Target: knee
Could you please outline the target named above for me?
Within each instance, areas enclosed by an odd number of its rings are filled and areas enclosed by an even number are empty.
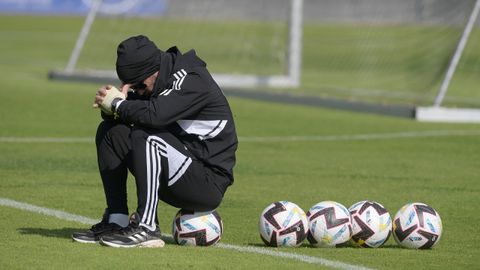
[[[123,156],[127,155],[131,148],[131,143],[129,137],[130,131],[130,127],[124,124],[113,123],[107,121],[103,121],[99,126],[97,130],[96,139],[96,145],[98,153],[104,152],[111,153],[115,153],[119,155]]]
[[[128,138],[131,132],[130,127],[124,124],[117,124],[110,128],[109,132],[108,130],[108,134],[112,139],[123,138]]]
[[[109,121],[102,121],[99,125],[97,129],[96,138],[96,142],[98,146],[103,140],[108,139],[112,141],[117,140],[119,139],[117,138],[125,138],[129,136],[130,131],[130,127],[124,124],[120,124]]]

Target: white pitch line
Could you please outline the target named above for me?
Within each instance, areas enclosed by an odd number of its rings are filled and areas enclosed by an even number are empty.
[[[275,257],[285,258],[292,259],[312,264],[317,264],[329,267],[338,269],[353,270],[372,270],[372,268],[362,267],[364,266],[353,265],[337,261],[329,260],[318,257],[316,257],[299,254],[277,251],[264,248],[249,246],[239,246],[219,243],[216,246],[221,248],[234,250],[240,252],[245,252],[265,255]]]
[[[94,224],[98,222],[98,220],[91,219],[86,217],[72,214],[58,210],[51,209],[38,206],[9,199],[0,197],[0,205],[37,213],[58,218],[64,220],[71,221],[83,224],[90,225]]]
[[[369,140],[384,140],[393,139],[412,138],[435,137],[462,136],[473,136],[480,135],[480,130],[431,130],[427,131],[411,131],[407,132],[385,133],[358,134],[342,135],[325,135],[303,136],[267,136],[263,137],[257,136],[242,136],[238,138],[240,142],[297,142],[320,141],[346,141]],[[0,137],[0,143],[94,143],[94,138],[84,137]]]
[[[268,256],[295,260],[307,263],[321,265],[337,269],[348,270],[374,270],[370,268],[354,265],[332,260],[325,259],[318,257],[292,253],[277,251],[271,249],[248,246],[241,246],[218,243],[215,247],[224,249],[233,250],[239,252],[259,254]],[[91,225],[99,222],[97,220],[82,216],[68,213],[63,211],[42,207],[5,198],[0,198],[0,206],[5,206],[54,217],[64,220],[75,222],[87,225]],[[168,238],[172,236],[164,235]]]

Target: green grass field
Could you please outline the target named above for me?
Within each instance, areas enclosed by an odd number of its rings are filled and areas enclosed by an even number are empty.
[[[268,252],[304,255],[352,265],[378,269],[479,269],[479,241],[477,203],[480,196],[480,127],[476,125],[419,123],[414,120],[265,102],[229,97],[240,139],[234,185],[229,189],[219,211],[224,221],[225,231],[221,243],[244,247],[260,247]],[[90,108],[94,93],[99,85],[48,81],[48,70],[65,65],[82,21],[55,24],[55,19],[42,17],[0,17],[0,105],[0,199],[8,199],[95,219],[99,218],[105,208],[102,187],[97,170],[93,137],[100,119],[98,112]],[[1,205],[0,269],[143,269],[149,268],[230,269],[331,269],[322,265],[257,253],[246,253],[220,247],[188,248],[169,243],[162,249],[117,249],[71,242],[70,233],[89,227],[83,224]],[[341,248],[337,249],[317,249],[305,244],[298,248],[264,248],[257,229],[258,217],[262,210],[273,201],[288,200],[296,203],[306,210],[316,203],[325,200],[335,200],[347,206],[364,199],[375,200],[387,207],[392,215],[407,202],[420,201],[431,205],[441,214],[445,231],[438,246],[431,250],[419,251],[399,248],[392,238],[380,249]],[[159,204],[160,226],[165,234],[171,234],[171,222],[177,210],[165,204]],[[72,138],[73,142],[35,142],[35,138]],[[130,209],[135,209],[134,180],[129,178]],[[340,136],[371,134],[370,139],[357,139]],[[382,134],[392,134],[391,138],[377,138]],[[23,143],[20,138],[34,138]],[[300,136],[300,140],[291,140],[292,136]],[[401,137],[406,131],[411,136]]]

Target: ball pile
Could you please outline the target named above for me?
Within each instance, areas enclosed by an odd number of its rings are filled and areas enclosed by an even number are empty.
[[[306,214],[298,205],[288,201],[281,201],[275,202],[266,207],[261,214],[259,224],[260,237],[266,245],[277,247],[283,246],[292,247],[300,246],[306,237],[310,244],[317,247],[333,247],[344,246],[349,244],[354,246],[376,248],[381,247],[389,238],[392,233],[396,242],[401,246],[406,248],[423,249],[431,248],[438,243],[442,232],[442,224],[439,214],[431,206],[421,203],[411,203],[402,207],[395,216],[393,222],[387,209],[378,202],[365,200],[355,203],[348,209],[340,203],[332,201],[323,201],[312,206]]]
[[[314,205],[305,213],[297,204],[287,201],[277,201],[267,206],[260,215],[259,226],[260,236],[265,245],[276,247],[299,247],[306,238],[313,247],[336,247],[349,245],[363,247],[377,248],[382,246],[389,238],[392,233],[396,242],[402,247],[414,249],[428,249],[433,247],[439,242],[442,232],[442,222],[440,216],[436,210],[427,204],[417,202],[404,205],[396,214],[392,220],[388,211],[383,205],[377,202],[365,200],[355,203],[348,209],[342,204],[332,201],[323,201]],[[207,212],[192,212],[181,210],[176,215],[172,224],[172,234],[175,241],[179,245],[202,246],[210,246],[219,242],[223,233],[223,221],[216,210]]]

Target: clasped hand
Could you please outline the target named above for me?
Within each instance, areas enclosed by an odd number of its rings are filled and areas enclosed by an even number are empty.
[[[122,99],[126,99],[128,89],[131,85],[127,84],[121,86],[121,91],[115,87],[111,85],[106,85],[101,87],[97,92],[95,96],[93,107],[95,108],[99,108],[108,115],[113,115],[112,108],[112,101],[118,98]]]

